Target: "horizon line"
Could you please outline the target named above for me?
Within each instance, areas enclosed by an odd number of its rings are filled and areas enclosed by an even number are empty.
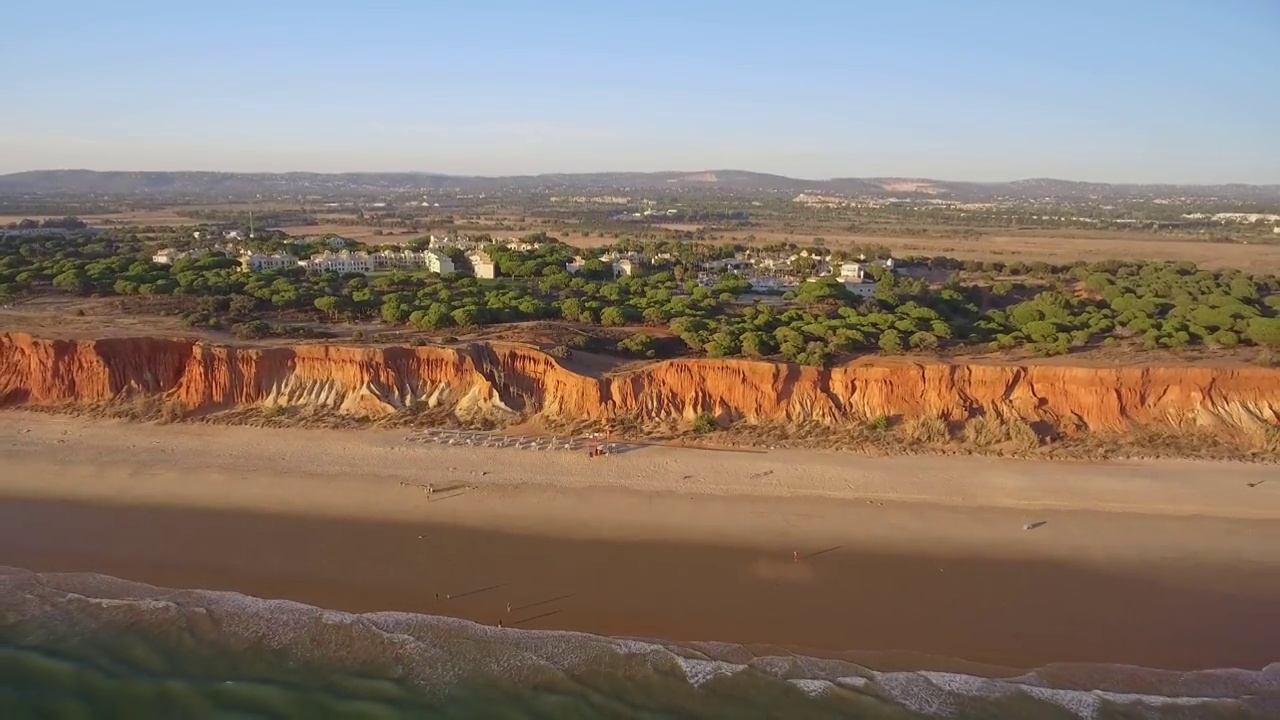
[[[796,181],[820,183],[844,180],[891,180],[996,185],[1035,181],[1047,181],[1102,185],[1169,186],[1213,187],[1218,186],[1280,187],[1280,180],[1265,182],[1228,181],[1224,182],[1195,182],[1161,181],[1157,182],[1078,180],[1044,175],[1002,180],[961,180],[915,175],[848,175],[813,178],[788,175],[779,173],[731,168],[688,170],[658,170],[652,171],[626,170],[558,171],[531,173],[515,173],[491,175],[454,173],[423,170],[335,170],[331,171],[305,170],[218,170],[193,169],[175,170],[64,168],[37,168],[0,173],[0,178],[31,173],[55,173],[59,172],[176,174],[181,173],[200,173],[234,175],[285,175],[298,174],[321,175],[384,175],[391,174],[416,175],[463,179],[500,180],[514,178],[537,178],[555,176],[626,175],[696,175],[722,173],[743,173],[768,176]]]

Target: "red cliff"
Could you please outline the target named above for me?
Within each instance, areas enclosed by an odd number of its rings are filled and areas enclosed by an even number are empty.
[[[570,372],[548,355],[524,346],[478,344],[460,348],[366,348],[314,345],[285,348],[247,348],[162,339],[44,340],[21,334],[0,334],[0,405],[49,405],[104,402],[136,393],[160,395],[191,410],[215,410],[249,406],[306,406],[359,415],[380,415],[405,407],[439,407],[463,416],[475,413],[582,420],[624,418],[642,421],[686,420],[706,411],[731,421],[839,424],[876,417],[937,417],[953,421],[983,415],[1042,423],[1060,430],[1121,430],[1136,425],[1249,429],[1280,424],[1280,371],[1265,368],[1016,366],[893,361],[860,361],[826,370],[758,361],[693,359],[658,362],[636,371],[596,378]]]

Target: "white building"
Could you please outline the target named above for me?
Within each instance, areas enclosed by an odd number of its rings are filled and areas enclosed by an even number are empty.
[[[375,259],[365,252],[353,252],[346,250],[337,252],[325,251],[305,260],[298,261],[297,265],[309,271],[323,272],[330,271],[341,273],[347,273],[351,272],[366,273],[372,271],[375,267]]]
[[[876,287],[876,283],[872,281],[842,281],[842,283],[849,292],[856,296],[865,298],[873,295]]]
[[[456,248],[466,251],[471,251],[480,248],[478,243],[465,236],[442,236],[430,235],[427,247],[433,250],[438,250],[442,251]]]
[[[575,256],[572,260],[566,263],[565,268],[566,271],[571,274],[576,274],[582,270],[586,262],[581,256]]]
[[[752,262],[745,258],[733,257],[735,258],[725,258],[706,261],[699,264],[700,269],[709,272],[740,272],[748,270],[752,267]]]
[[[537,250],[541,244],[537,242],[526,241],[517,238],[507,240],[503,243],[508,249],[519,252],[531,252]]]
[[[638,265],[628,258],[623,258],[612,264],[614,272],[616,277],[627,276],[632,276]]]
[[[193,259],[203,257],[209,254],[210,250],[202,248],[183,251],[170,248],[166,248],[159,251],[152,256],[152,262],[160,264],[171,265],[175,262],[185,259]]]
[[[325,251],[305,260],[300,260],[297,264],[307,270],[317,272],[332,271],[342,273],[355,272],[366,273],[377,269],[396,268],[420,268],[440,274],[454,272],[454,265],[450,258],[436,251],[388,250],[371,253],[360,251],[341,250],[337,252]]]
[[[600,258],[602,262],[615,264],[620,260],[627,259],[637,263],[641,258],[640,254],[633,252],[619,252],[615,250],[610,250],[603,254]]]
[[[283,253],[264,254],[251,253],[240,256],[242,270],[251,271],[272,270],[298,266],[298,260],[295,256]]]
[[[866,267],[863,263],[857,262],[845,262],[841,264],[838,277],[843,282],[861,282],[866,275]]]
[[[454,264],[449,257],[438,251],[431,250],[417,251],[411,250],[397,251],[389,250],[371,254],[376,267],[397,267],[422,268],[430,272],[442,274],[454,272]]]
[[[842,263],[839,270],[838,277],[842,282],[860,282],[864,280],[870,275],[869,270],[872,266],[880,267],[892,272],[894,268],[894,259],[890,258],[866,262],[865,256],[860,256],[861,262],[846,262]]]
[[[494,279],[496,276],[496,268],[495,264],[488,254],[483,252],[475,252],[468,256],[474,271],[474,277],[482,279]]]
[[[795,288],[799,285],[794,279],[778,276],[754,276],[748,278],[753,290],[760,292],[781,291],[787,291]]]

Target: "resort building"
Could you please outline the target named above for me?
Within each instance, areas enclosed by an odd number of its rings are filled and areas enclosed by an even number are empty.
[[[473,268],[474,276],[481,279],[494,279],[496,276],[496,268],[495,264],[489,255],[483,252],[475,252],[468,256]]]
[[[263,254],[249,253],[240,257],[242,270],[251,271],[273,270],[298,266],[298,260],[295,256],[284,253]]]

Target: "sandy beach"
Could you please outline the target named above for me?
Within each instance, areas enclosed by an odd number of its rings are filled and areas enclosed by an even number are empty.
[[[2,412],[0,421],[0,564],[42,571],[93,571],[170,587],[224,589],[354,611],[407,610],[525,627],[573,629],[608,635],[780,645],[814,651],[933,655],[1015,668],[1054,662],[1114,662],[1166,668],[1259,667],[1280,657],[1280,480],[1274,466],[1192,462],[1078,463],[935,457],[868,458],[834,452],[726,452],[648,447],[602,459],[566,452],[444,447],[407,442],[408,432],[285,430],[183,424],[164,426],[95,421],[25,412]]]

